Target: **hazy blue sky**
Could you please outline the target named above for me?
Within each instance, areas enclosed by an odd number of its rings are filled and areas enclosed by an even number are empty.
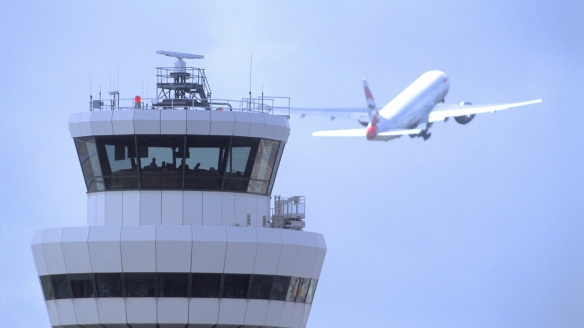
[[[306,195],[307,229],[325,234],[328,251],[309,321],[308,327],[584,327],[584,4],[580,1],[294,1],[132,1],[0,1],[0,327],[49,327],[49,322],[29,247],[35,228],[86,225],[85,186],[66,123],[70,113],[88,110],[90,70],[93,77],[93,94],[109,91],[109,78],[119,70],[121,96],[154,95],[155,67],[172,65],[172,60],[154,53],[157,49],[203,54],[206,58],[193,64],[206,69],[214,97],[238,99],[248,94],[250,51],[254,52],[252,92],[291,97],[293,107],[352,107],[365,105],[360,80],[366,76],[378,104],[384,104],[426,70],[441,69],[452,80],[447,102],[495,103],[543,98],[543,104],[476,117],[470,124],[436,123],[430,140],[402,138],[388,142],[367,142],[362,139],[311,138],[313,130],[359,127],[353,120],[292,117],[292,133],[279,171],[274,195]]]

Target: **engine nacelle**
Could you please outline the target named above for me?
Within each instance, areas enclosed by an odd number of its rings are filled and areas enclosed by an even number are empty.
[[[474,118],[476,114],[472,114],[470,115],[458,116],[454,117],[455,121],[460,124],[464,124],[463,125],[468,123]]]
[[[358,118],[358,122],[363,126],[366,127],[368,126],[370,122],[369,121],[369,117],[364,115],[363,115]]]
[[[463,125],[468,123],[474,118],[476,114],[470,114],[472,115],[468,115],[458,116],[454,117],[455,121],[460,124],[464,124]],[[470,105],[472,105],[472,103],[470,102],[464,101],[460,103],[461,106]]]

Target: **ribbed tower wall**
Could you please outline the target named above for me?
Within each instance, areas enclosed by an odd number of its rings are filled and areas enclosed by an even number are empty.
[[[52,327],[305,327],[326,252],[325,240],[321,234],[297,230],[272,228],[270,201],[277,170],[290,130],[286,117],[263,113],[208,110],[182,110],[139,109],[133,110],[93,111],[71,114],[68,128],[74,140],[87,187],[87,226],[56,228],[37,230],[33,236],[32,249]],[[217,153],[217,166],[210,159]]]

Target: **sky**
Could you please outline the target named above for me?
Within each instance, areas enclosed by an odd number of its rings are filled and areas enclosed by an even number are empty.
[[[315,130],[358,128],[356,120],[291,116],[291,134],[279,169],[273,195],[306,195],[306,230],[324,234],[328,250],[307,327],[584,327],[584,111],[584,2],[580,1],[335,1],[33,1],[0,1],[0,230],[0,327],[50,327],[30,248],[34,229],[86,225],[85,186],[67,126],[69,114],[88,110],[89,94],[108,93],[112,76],[118,75],[121,98],[154,95],[155,66],[172,66],[172,59],[155,54],[156,49],[201,54],[206,58],[191,64],[205,69],[214,97],[236,99],[248,96],[250,56],[253,52],[251,93],[291,97],[291,106],[332,108],[366,106],[360,80],[366,76],[378,106],[387,102],[425,71],[439,68],[451,78],[446,102],[498,103],[542,99],[544,103],[477,117],[466,126],[451,121],[433,124],[429,141],[405,137],[387,142],[369,142],[360,138],[315,138],[310,135]]]

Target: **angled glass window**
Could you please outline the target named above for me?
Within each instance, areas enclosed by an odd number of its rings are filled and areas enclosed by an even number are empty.
[[[249,297],[251,299],[263,299],[267,300],[270,299],[270,296],[274,279],[274,275],[261,275],[253,274],[252,277],[251,287]]]
[[[188,297],[189,273],[158,273],[158,292],[157,297]]]
[[[71,286],[72,298],[88,298],[95,297],[92,273],[85,273],[83,274],[69,274],[69,282]]]
[[[291,277],[287,276],[275,276],[274,279],[272,287],[271,295],[270,296],[270,300],[274,300],[285,301],[290,283]]]
[[[248,187],[249,181],[252,171],[255,157],[258,149],[259,139],[255,138],[234,137],[231,143],[231,150],[228,157],[225,176],[224,190],[241,191],[246,191]]]
[[[105,190],[105,186],[101,178],[102,174],[97,149],[96,142],[94,137],[82,137],[74,139],[83,174],[85,178],[88,191],[101,191]],[[97,177],[101,179],[96,179]]]
[[[95,273],[94,276],[97,293],[97,297],[123,297],[122,280],[121,273]]]
[[[46,275],[44,276],[40,276],[40,279],[42,287],[45,300],[53,300],[54,298],[54,294],[53,289],[52,280],[50,275]]]
[[[191,293],[191,297],[202,298],[219,298],[222,278],[222,274],[218,273],[192,273]]]
[[[314,279],[285,276],[238,274],[174,272],[165,273],[143,272],[133,273],[88,273],[47,275],[39,277],[43,291],[46,300],[61,299],[123,297],[144,297],[221,298],[254,299],[273,300],[304,303],[311,304],[318,280]]]
[[[86,180],[86,184],[89,192],[94,191],[101,191],[105,190],[105,183],[103,178],[101,177],[97,177],[93,178],[88,178],[84,180]]]
[[[311,279],[310,287],[309,287],[307,295],[306,302],[308,304],[312,304],[314,297],[315,292],[318,279]]]
[[[138,153],[140,158],[141,176],[142,189],[182,189],[182,177],[183,171],[182,166],[184,142],[184,136],[165,136],[158,135],[154,136],[138,136],[137,141],[139,150]]]
[[[309,287],[311,279],[307,278],[301,278],[301,283],[300,281],[296,297],[295,302],[304,303],[306,300]]]
[[[156,273],[124,273],[124,280],[126,295],[126,297],[156,297]]]
[[[278,141],[257,138],[232,136],[178,135],[118,135],[114,136],[81,137],[74,139],[88,192],[111,190],[220,190],[266,195],[271,191],[283,145]]]
[[[53,288],[54,296],[55,299],[66,299],[71,298],[71,291],[69,287],[69,285],[66,274],[61,274],[57,275],[53,275],[51,276]]]
[[[247,298],[250,280],[251,275],[247,274],[224,274],[223,287],[223,298]]]
[[[139,187],[138,176],[138,167],[136,153],[135,136],[101,136],[96,138],[98,151],[101,165],[101,169],[104,179],[106,189],[136,189]]]
[[[285,146],[285,144],[284,143],[280,143],[280,144],[272,170],[272,174],[270,178],[270,182],[268,186],[268,189],[266,194],[270,195],[272,192],[276,176],[280,163]]]
[[[187,136],[187,151],[185,155],[185,163],[186,161],[184,189],[207,190],[222,190],[223,177],[225,170],[226,157],[231,139],[230,137],[216,136]]]
[[[297,292],[302,278],[296,277],[291,277],[290,283],[288,289],[285,300],[286,301],[294,302],[296,297]]]
[[[270,178],[272,177],[272,172],[277,155],[280,142],[272,140],[262,139],[259,145],[259,149],[256,155],[251,176],[251,180],[247,190],[248,192],[260,194],[266,194],[268,187]]]

